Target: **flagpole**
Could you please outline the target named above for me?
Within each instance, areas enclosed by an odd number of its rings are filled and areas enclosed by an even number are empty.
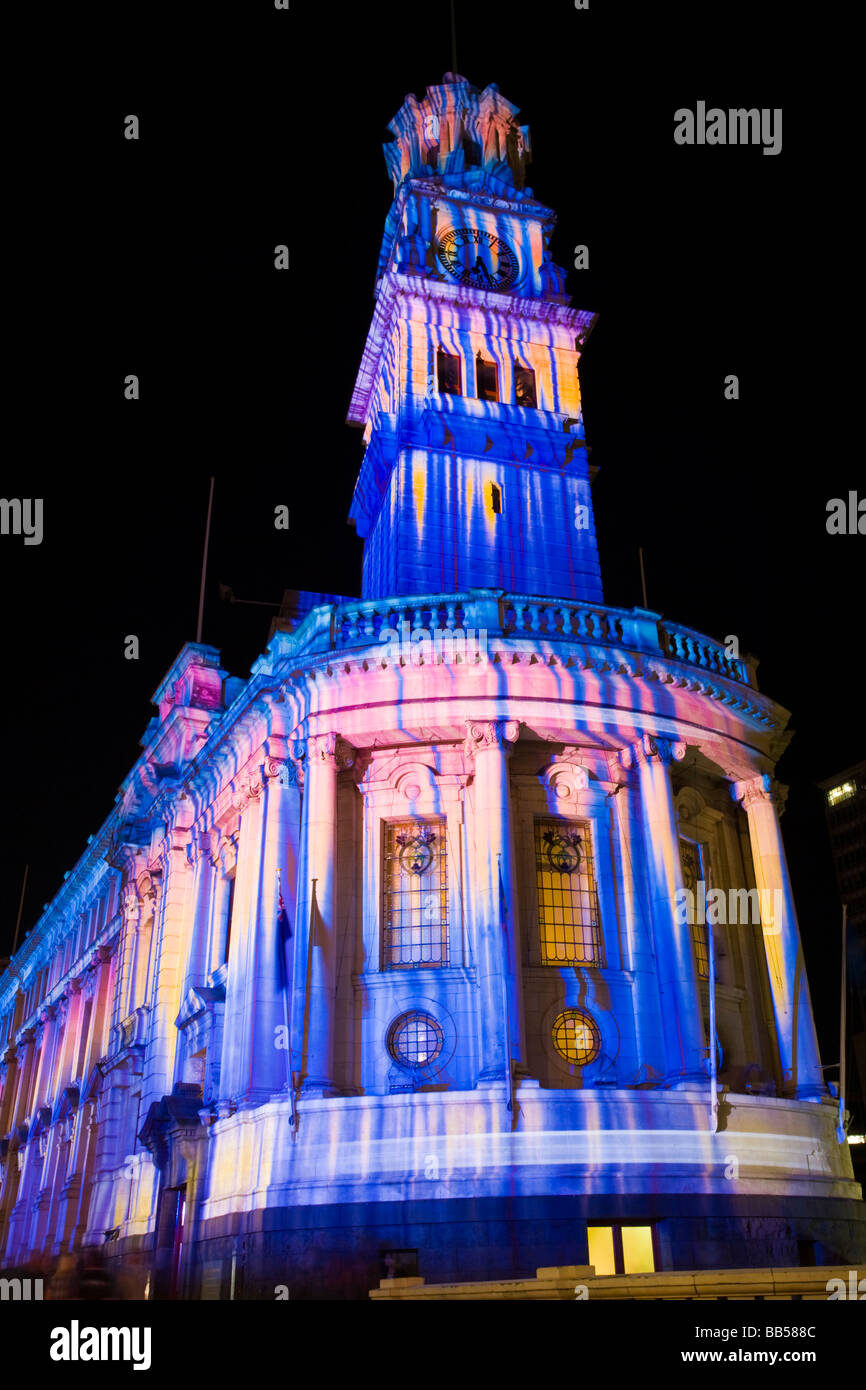
[[[286,949],[287,941],[283,939],[283,935],[281,930],[280,938],[282,989],[284,1022],[287,1044],[287,1089],[290,1107],[289,1123],[292,1128],[295,1124],[295,1118],[291,1033],[289,1023],[288,990],[289,984],[289,975],[286,957]],[[276,874],[280,907],[280,917],[286,911],[282,896],[281,875],[281,869],[277,867]]]
[[[23,913],[24,904],[29,871],[29,863],[25,867],[17,916],[14,936],[13,947],[11,954],[13,958],[17,950],[19,932]]]
[[[210,477],[209,495],[201,575],[196,641],[199,645],[202,640],[203,616],[205,595],[206,575],[210,534],[214,485],[214,478]]]
[[[845,1112],[846,1068],[846,1022],[847,1000],[847,905],[842,906],[842,947],[841,970],[840,1031],[840,1060],[838,1121],[836,1132],[837,1140],[840,1144],[845,1142],[846,1134],[844,1122]]]
[[[710,1117],[710,1133],[718,1133],[717,1057],[716,1044],[716,1028],[715,967],[712,924],[705,907],[708,953],[709,1035]]]
[[[508,939],[506,921],[506,914],[501,864],[501,853],[497,853],[498,867],[498,881],[500,901],[500,924],[505,935],[503,980],[504,986],[506,1031],[508,1088],[507,1111],[513,1115],[514,1107],[513,1069],[511,1047],[510,1012],[508,982]]]

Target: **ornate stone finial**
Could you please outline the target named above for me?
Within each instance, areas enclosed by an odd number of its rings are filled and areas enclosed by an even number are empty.
[[[468,758],[481,751],[492,748],[502,749],[516,742],[519,735],[520,721],[501,718],[490,720],[466,720],[466,736],[464,742],[464,752]]]
[[[440,85],[430,87],[420,101],[410,93],[388,127],[396,138],[384,146],[386,164],[396,190],[405,179],[466,174],[493,177],[498,184],[510,187],[519,197],[525,181],[525,168],[530,158],[529,128],[516,123],[518,108],[501,96],[495,83],[481,91],[460,74],[448,72]]]

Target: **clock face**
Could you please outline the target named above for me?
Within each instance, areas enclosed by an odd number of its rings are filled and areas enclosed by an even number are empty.
[[[435,245],[437,258],[449,275],[461,283],[484,289],[505,290],[511,287],[518,278],[519,266],[515,252],[505,241],[484,230],[476,228],[456,228],[444,233]]]

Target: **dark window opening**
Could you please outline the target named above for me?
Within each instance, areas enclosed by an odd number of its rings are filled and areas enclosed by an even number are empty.
[[[496,484],[491,484],[491,507],[494,514],[502,514],[502,496],[500,488]]]
[[[438,387],[439,393],[461,395],[461,369],[460,358],[438,349],[437,354],[437,367]]]
[[[186,1184],[171,1191],[175,1201],[173,1228],[170,1297],[175,1298],[179,1291],[182,1258],[183,1252],[184,1230],[186,1211]]]
[[[385,1249],[380,1252],[381,1267],[380,1272],[382,1278],[405,1278],[418,1277],[418,1250],[398,1249]]]
[[[481,166],[481,147],[479,143],[469,140],[464,139],[462,145],[464,153],[464,168],[477,167]]]
[[[224,949],[223,960],[226,964],[229,959],[229,953],[231,936],[233,907],[235,887],[235,876],[233,873],[230,879],[228,888],[225,933],[225,942]]]
[[[535,379],[535,374],[532,369],[520,366],[515,366],[515,391],[517,404],[528,407],[535,408],[537,403]]]
[[[478,398],[490,401],[499,401],[498,382],[498,372],[496,364],[485,360],[478,354],[476,358],[476,393]]]

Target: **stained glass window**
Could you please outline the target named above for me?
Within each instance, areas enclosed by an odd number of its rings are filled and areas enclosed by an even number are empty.
[[[555,1020],[552,1031],[553,1041],[557,1051],[567,1062],[580,1066],[587,1065],[598,1056],[600,1049],[600,1033],[594,1021],[584,1010],[568,1009],[560,1013]]]
[[[384,896],[383,968],[435,967],[448,965],[448,904],[445,821],[437,820],[428,822],[407,822],[386,825],[383,874]]]
[[[593,868],[592,845],[589,826],[582,822],[539,820],[535,825],[536,880],[542,964],[556,965],[602,964],[599,906]]]

